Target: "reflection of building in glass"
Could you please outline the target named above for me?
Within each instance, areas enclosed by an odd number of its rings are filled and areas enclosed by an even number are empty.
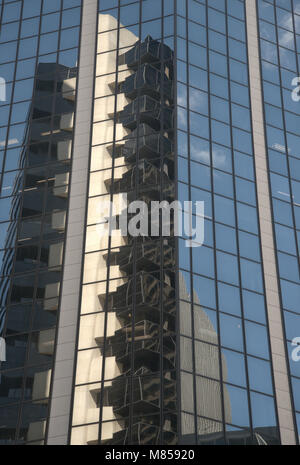
[[[118,328],[112,336],[106,336],[106,341],[99,341],[107,364],[112,356],[116,367],[115,372],[118,376],[101,389],[100,397],[104,411],[106,406],[112,408],[119,425],[120,431],[114,433],[111,439],[104,432],[102,442],[106,444],[125,444],[131,436],[131,442],[142,444],[159,443],[162,439],[169,444],[176,443],[176,417],[173,412],[176,408],[175,347],[174,332],[175,328],[174,271],[174,248],[170,239],[166,239],[163,243],[156,238],[128,238],[128,244],[123,246],[117,251],[111,251],[108,260],[111,265],[119,267],[121,273],[128,275],[129,280],[107,295],[98,296],[103,300],[107,310],[113,314]],[[115,193],[124,192],[129,193],[129,200],[144,199],[149,205],[152,200],[175,200],[172,186],[174,167],[172,148],[173,110],[169,105],[172,104],[173,57],[170,49],[163,47],[149,36],[142,44],[138,44],[120,57],[120,63],[124,63],[132,73],[119,87],[129,102],[119,114],[119,121],[125,129],[130,131],[121,150],[121,154],[128,163],[128,170],[120,180],[114,179],[110,189]],[[163,407],[166,411],[164,420],[161,426],[159,412]],[[164,391],[164,406],[160,401],[162,383]]]
[[[299,326],[299,239],[300,235],[299,108],[290,82],[299,74],[298,52],[300,12],[296,1],[240,0],[207,1],[175,0],[18,0],[0,3],[0,440],[1,444],[163,445],[262,445],[299,443],[300,407],[300,363],[290,359],[290,350]],[[203,246],[188,248],[186,237],[173,237],[173,215],[168,222],[172,232],[168,238],[150,215],[146,217],[159,235],[122,236],[125,193],[132,209],[126,221],[133,220],[135,200],[154,201],[205,201]],[[109,216],[115,220],[113,234],[109,235]],[[2,77],[5,81],[5,102],[1,91]]]
[[[73,392],[72,427],[69,436],[70,444],[278,444],[278,414],[272,374],[265,290],[262,273],[260,234],[257,224],[259,210],[255,201],[244,193],[248,188],[256,198],[252,140],[254,136],[246,127],[251,118],[248,83],[245,78],[248,72],[248,62],[242,65],[232,49],[242,47],[245,41],[239,30],[246,32],[245,5],[237,0],[234,10],[230,1],[226,2],[226,13],[195,2],[181,2],[176,14],[170,2],[154,1],[160,13],[150,10],[146,1],[106,11],[106,5],[99,5],[96,53],[92,144],[89,171],[89,191],[79,328]],[[123,193],[128,194],[128,200],[206,200],[206,242],[200,250],[185,250],[184,240],[122,237],[118,228],[110,238],[103,218],[109,217],[109,210],[99,213],[105,201],[112,200],[118,225]],[[174,58],[174,29],[166,27],[175,19],[178,29],[176,62]],[[250,255],[245,244],[255,242],[256,256]],[[218,18],[203,26],[199,17]],[[226,31],[220,31],[219,20],[224,22]]]
[[[177,434],[176,402],[175,320],[174,238],[118,238],[114,236],[109,250],[103,254],[103,266],[109,266],[113,286],[107,291],[104,286],[93,289],[107,317],[98,314],[96,324],[100,333],[94,338],[98,346],[93,365],[97,369],[104,365],[104,376],[101,384],[91,385],[89,389],[95,403],[94,411],[97,418],[110,419],[110,423],[103,423],[101,438],[102,444],[123,444],[129,441],[141,444],[157,444],[161,441],[175,445]],[[120,76],[118,82],[117,118],[118,142],[106,146],[106,158],[112,157],[117,165],[125,165],[113,173],[108,171],[103,184],[104,191],[115,197],[127,192],[129,201],[141,199],[149,205],[152,200],[174,201],[173,106],[173,54],[171,50],[148,36],[143,43],[137,43],[118,58]],[[114,95],[95,108],[96,117],[105,119],[105,111],[109,117],[113,106]],[[82,399],[89,395],[87,391],[78,396],[74,410],[74,421],[79,421],[81,414],[77,406],[81,405]],[[116,21],[108,16],[101,16],[100,21],[112,28]],[[127,37],[123,31],[124,44],[136,42],[136,38],[128,30]],[[88,443],[97,442],[96,430],[91,426]],[[109,141],[109,136],[104,127],[99,136]],[[88,333],[81,332],[81,343],[85,344],[85,339],[90,337]],[[79,359],[77,371],[81,378],[82,363],[87,363]],[[108,82],[103,84],[103,93],[107,92],[105,85],[113,86],[108,76]],[[107,328],[101,335],[100,323]],[[112,66],[104,61],[100,66]],[[108,119],[107,129],[111,126]]]
[[[198,440],[202,441],[203,437],[207,437],[209,442],[212,437],[222,437],[222,416],[220,384],[215,381],[220,379],[219,353],[217,332],[206,313],[201,308],[197,294],[194,290],[194,302],[199,305],[199,309],[195,314],[195,326],[200,330],[198,334],[199,339],[199,343],[194,345],[194,349],[192,350],[192,345],[187,342],[187,339],[182,337],[180,347],[182,360],[191,360],[193,357],[193,350],[195,351],[195,358],[198,362],[198,372],[203,376],[199,376],[197,380],[197,388],[199,403],[202,402],[205,409],[206,419],[203,416],[198,423]],[[191,403],[191,390],[189,385],[191,381],[190,376],[181,376],[181,399],[182,409],[188,411],[193,411],[194,407]],[[193,439],[190,434],[190,425],[184,413],[182,417],[181,436],[180,440],[181,444],[186,444],[193,443]],[[226,416],[226,420],[228,424],[232,423],[231,414],[230,398],[225,385],[223,392]],[[180,272],[179,277],[179,282],[181,298],[188,301],[189,297],[186,285],[184,280],[184,276]],[[223,380],[227,381],[227,369],[225,356],[221,353],[222,363]],[[189,310],[187,305],[182,314],[181,318],[184,319]],[[184,327],[187,323],[181,320],[181,325]],[[210,344],[200,343],[200,340],[211,343]],[[183,369],[186,362],[182,362]]]

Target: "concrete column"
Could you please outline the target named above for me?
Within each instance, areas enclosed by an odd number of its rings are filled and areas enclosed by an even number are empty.
[[[62,288],[62,295],[58,328],[58,337],[54,370],[52,396],[50,407],[50,415],[47,445],[67,445],[69,423],[71,412],[71,401],[77,326],[79,307],[81,272],[84,249],[84,235],[89,162],[90,138],[92,119],[92,108],[97,17],[98,0],[83,0],[81,43],[80,53],[76,115],[74,133],[74,140],[72,170],[70,185],[70,197]]]

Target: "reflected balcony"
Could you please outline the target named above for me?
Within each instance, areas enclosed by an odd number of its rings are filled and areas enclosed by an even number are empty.
[[[73,102],[75,102],[76,94],[76,88],[77,80],[74,76],[73,78],[70,78],[63,81],[62,86],[62,94],[63,98],[69,100]]]
[[[124,158],[130,162],[134,162],[137,156],[137,151],[140,160],[143,159],[159,159],[162,155],[168,158],[173,157],[173,145],[171,140],[157,132],[149,126],[145,124],[140,124],[138,130],[136,128],[130,135],[125,138],[125,142],[120,151],[120,156],[124,156]]]
[[[46,431],[46,421],[37,421],[39,422],[34,422],[30,423],[28,428],[26,440],[29,441],[38,441],[43,439],[41,438],[44,438]],[[39,443],[43,445],[43,442]]]
[[[173,63],[174,55],[171,49],[167,46],[156,40],[153,40],[151,36],[147,36],[143,43],[138,42],[133,48],[120,57],[119,62],[121,64],[126,64],[130,68],[137,69],[140,62],[143,64],[146,63],[154,63],[159,62],[158,65],[160,68],[161,64],[161,60]]]
[[[62,265],[63,257],[64,243],[63,242],[59,243],[51,244],[49,247],[48,262],[48,266],[51,267],[59,267]]]
[[[60,128],[63,132],[64,131],[72,132],[74,127],[74,113],[72,112],[73,113],[69,113],[63,114],[60,118]]]
[[[175,368],[175,339],[171,338],[164,338],[163,350],[160,339],[146,339],[132,343],[128,341],[126,343],[121,341],[117,342],[114,336],[106,341],[105,352],[106,358],[113,359],[113,358],[123,376],[129,376],[134,371],[144,369],[144,373],[154,373],[159,372],[160,369],[167,370],[171,370]],[[163,351],[163,356],[160,355]]]
[[[45,370],[47,371],[38,372],[34,374],[32,393],[32,400],[36,403],[42,403],[47,404],[50,391],[51,375],[51,370]]]
[[[126,78],[124,82],[120,86],[120,92],[124,93],[128,97],[133,100],[139,95],[147,95],[156,100],[167,100],[171,101],[173,93],[172,83],[165,74],[162,75],[161,71],[154,67],[148,64],[145,64],[134,74]]]
[[[72,141],[70,140],[62,140],[64,141],[59,141],[57,144],[57,159],[60,161],[68,161],[71,159],[72,149]]]
[[[42,331],[39,333],[38,342],[38,352],[43,355],[53,355],[54,351],[55,332],[55,328],[51,329]]]
[[[161,128],[170,131],[173,127],[173,109],[162,104],[148,96],[143,96],[136,99],[124,108],[124,110],[119,113],[119,121],[126,129],[135,130],[139,124],[145,123],[158,132]]]
[[[56,282],[58,283],[54,283],[46,284],[45,288],[44,305],[44,309],[48,311],[56,311],[58,308],[59,298],[60,286],[60,282]]]
[[[106,406],[112,406],[115,414],[117,418],[121,417],[128,418],[130,407],[132,404],[135,414],[139,415],[159,414],[160,404],[160,393],[162,380],[157,377],[141,377],[143,376],[130,379],[120,380],[113,380],[111,386],[105,387],[103,394],[104,400],[103,404]],[[164,385],[164,408],[175,409],[175,403],[176,389],[175,380],[169,379],[165,377],[163,381]],[[97,394],[97,404],[99,404],[100,390]]]
[[[133,290],[134,283],[134,279],[132,278],[126,283],[117,288],[115,292],[109,294],[107,299],[108,301],[108,311],[115,311],[123,307],[132,306],[134,300],[137,305],[160,305],[161,299],[166,311],[174,306],[175,294],[174,288],[169,285],[170,284],[163,283],[152,275],[143,271],[135,276],[135,287]],[[99,299],[105,301],[106,294],[99,296]]]
[[[133,273],[133,266],[134,262],[137,271],[145,271],[149,272],[158,270],[163,262],[164,269],[174,267],[175,263],[175,252],[173,247],[169,245],[163,245],[158,241],[149,240],[148,242],[136,244],[135,252],[132,248],[122,247],[117,251],[111,251],[109,258],[109,262],[110,266],[117,265],[123,273],[129,274]],[[103,256],[108,261],[108,256],[107,254]]]
[[[129,433],[129,427],[114,434],[112,439],[108,440],[102,440],[101,443],[103,445],[124,445],[129,444],[129,437],[131,435],[130,444],[137,445],[161,445],[161,429],[158,425],[159,421],[159,415],[157,415],[157,424],[151,423],[151,417],[148,419],[146,416],[142,421],[136,422],[131,427]],[[163,431],[164,443],[171,445],[176,445],[177,439],[176,429],[167,426],[163,427]]]
[[[64,173],[60,173],[55,175],[53,194],[58,197],[65,198],[69,197],[68,196],[69,190],[69,173],[68,172]]]
[[[65,229],[66,221],[66,211],[61,211],[59,212],[53,212],[51,216],[51,226],[53,230],[63,231]]]
[[[152,200],[160,200],[161,195],[161,191],[164,191],[164,200],[172,200],[174,196],[173,188],[174,184],[170,180],[165,172],[163,172],[155,166],[146,160],[139,161],[138,167],[134,167],[128,171],[124,173],[121,179],[115,179],[112,183],[111,179],[107,179],[105,183],[107,191],[115,194],[124,192],[128,193],[138,187],[139,196],[142,195],[148,196]],[[165,170],[167,170],[167,166],[165,166]]]

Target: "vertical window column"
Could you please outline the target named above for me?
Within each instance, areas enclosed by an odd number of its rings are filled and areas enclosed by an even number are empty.
[[[246,0],[248,47],[250,78],[250,89],[252,108],[252,116],[255,162],[261,235],[264,273],[269,324],[276,394],[277,400],[280,431],[282,444],[295,444],[295,435],[292,411],[285,350],[279,296],[278,281],[275,256],[271,211],[266,149],[265,140],[262,102],[257,25],[257,18],[256,3],[251,0]]]

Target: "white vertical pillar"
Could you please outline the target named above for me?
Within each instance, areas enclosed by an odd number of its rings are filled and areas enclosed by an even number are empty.
[[[70,188],[69,210],[62,287],[62,294],[58,327],[58,337],[54,370],[53,375],[53,384],[47,445],[67,444],[69,424],[71,412],[71,402],[78,313],[80,306],[79,300],[82,263],[84,252],[84,236],[89,160],[90,138],[92,119],[92,107],[94,76],[94,71],[98,0],[83,0],[81,40],[75,124],[72,169]]]

